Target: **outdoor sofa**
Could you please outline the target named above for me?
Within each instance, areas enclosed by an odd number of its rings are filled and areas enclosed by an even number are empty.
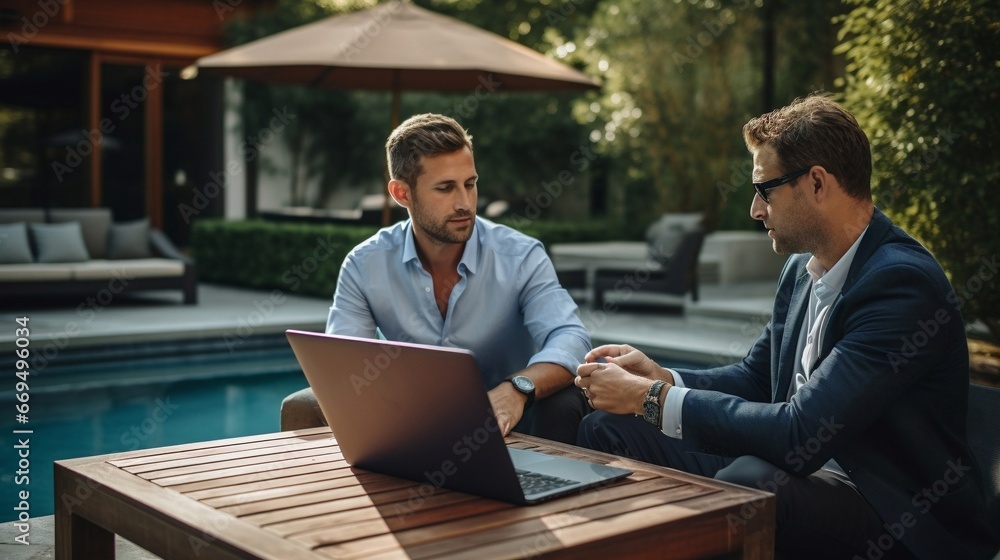
[[[162,232],[152,227],[146,219],[120,223],[113,222],[111,210],[106,208],[43,209],[39,208],[0,208],[0,296],[3,300],[52,296],[95,297],[102,306],[121,294],[147,290],[182,290],[184,304],[197,303],[196,272],[194,261],[181,253]]]

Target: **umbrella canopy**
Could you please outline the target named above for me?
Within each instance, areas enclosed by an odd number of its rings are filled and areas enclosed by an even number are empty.
[[[394,130],[400,124],[400,95],[403,90],[450,92],[539,91],[575,91],[598,88],[599,82],[587,75],[515,42],[461,21],[423,9],[406,0],[394,0],[369,9],[327,18],[279,33],[199,59],[196,63],[199,73],[221,75],[266,82],[279,82],[331,88],[385,90],[392,92],[391,125]],[[390,197],[386,192],[382,223],[389,224]]]
[[[591,77],[522,45],[458,20],[429,11],[404,0],[396,0],[369,9],[324,19],[251,42],[198,60],[198,71],[261,81],[295,83],[320,87],[399,91],[412,90],[447,92],[473,91],[484,87],[500,90],[582,90],[598,87],[598,82]]]

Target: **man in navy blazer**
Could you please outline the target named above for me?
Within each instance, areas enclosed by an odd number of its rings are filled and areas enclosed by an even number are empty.
[[[968,351],[960,302],[933,256],[873,206],[870,191],[871,159],[868,139],[852,115],[825,96],[811,96],[749,121],[742,132],[754,160],[752,218],[763,222],[778,254],[791,254],[780,277],[771,320],[741,363],[705,370],[665,369],[629,345],[606,345],[590,351],[576,381],[597,411],[586,418],[579,431],[579,444],[776,493],[776,550],[779,556],[818,558],[992,558],[1000,547],[1000,539],[987,524],[985,488],[967,443]],[[729,516],[730,527],[736,532],[756,511]]]

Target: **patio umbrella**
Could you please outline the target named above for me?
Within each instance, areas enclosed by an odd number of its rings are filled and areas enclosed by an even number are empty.
[[[196,64],[200,73],[222,75],[259,81],[291,83],[330,88],[385,90],[392,92],[392,129],[400,123],[400,97],[403,90],[447,92],[541,91],[577,91],[600,87],[595,79],[522,45],[464,22],[423,9],[406,0],[394,0],[369,9],[327,18],[273,35],[199,59]],[[388,218],[389,198],[386,193],[384,217]]]

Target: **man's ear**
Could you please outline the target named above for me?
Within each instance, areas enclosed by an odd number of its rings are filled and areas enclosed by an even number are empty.
[[[809,191],[817,201],[822,201],[832,194],[831,188],[841,188],[836,178],[828,172],[822,166],[814,165],[806,177],[806,179]]]
[[[390,196],[401,206],[410,210],[411,204],[411,197],[410,186],[405,181],[394,179],[389,182],[388,189]]]

